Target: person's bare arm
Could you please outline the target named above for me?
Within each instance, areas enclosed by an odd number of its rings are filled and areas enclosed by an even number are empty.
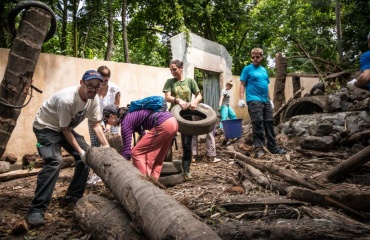
[[[355,81],[355,86],[358,87],[362,87],[368,84],[370,80],[370,69],[367,69],[363,71],[357,79],[356,83]]]
[[[222,94],[221,94],[219,103],[219,107],[223,106],[222,105],[223,99],[224,99],[224,95]]]
[[[198,103],[202,100],[202,96],[200,92],[199,92],[195,94],[195,97],[193,101],[191,101],[190,106],[189,106],[191,110],[195,110]]]
[[[70,127],[61,127],[61,130],[66,139],[71,146],[79,153],[83,150],[79,145],[76,140],[72,133],[72,132]]]
[[[120,106],[120,102],[121,96],[120,92],[118,92],[115,97],[115,102],[113,103],[117,106]]]
[[[245,91],[246,83],[242,81],[241,81],[239,93],[239,99],[241,100],[245,100]]]

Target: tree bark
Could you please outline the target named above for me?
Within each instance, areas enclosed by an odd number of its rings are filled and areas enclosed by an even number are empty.
[[[207,239],[211,240],[220,239],[218,235],[206,224],[197,219],[193,212],[177,202],[177,201],[162,190],[156,187],[148,181],[145,181],[145,177],[133,166],[131,162],[126,160],[112,148],[90,148],[87,153],[87,162],[94,171],[110,189],[119,201],[132,220],[133,224],[149,239]]]
[[[361,166],[370,161],[370,146],[368,146],[356,154],[352,156],[335,167],[331,170],[327,172],[324,176],[325,179],[330,182],[334,182],[346,176],[350,173],[356,170]]]
[[[122,10],[121,14],[122,18],[122,34],[124,49],[124,58],[126,63],[131,63],[129,52],[129,48],[127,36],[127,0],[123,0],[122,6]]]
[[[267,223],[263,221],[254,222],[250,222],[246,225],[244,221],[237,222],[235,221],[215,225],[217,232],[222,238],[224,240],[243,240],[248,239],[281,240],[289,239],[292,240],[330,239],[342,240],[355,239],[369,239],[370,235],[370,230],[368,226],[363,224],[358,224],[348,225],[346,222],[334,221],[330,218],[324,219],[320,218],[312,219],[303,218],[301,219],[278,219],[270,221]]]
[[[287,59],[283,57],[281,53],[277,53],[275,57],[276,70],[276,74],[274,92],[273,100],[275,108],[275,109],[279,109],[284,104],[285,100],[285,85],[287,73]],[[277,125],[280,123],[280,118],[275,118],[274,120],[274,124]]]
[[[146,239],[142,234],[137,233],[131,225],[131,220],[120,204],[97,195],[91,194],[80,199],[77,203],[73,211],[79,227],[86,233],[90,234],[95,239],[107,240],[110,239],[119,239],[142,240]]]
[[[5,72],[0,88],[0,157],[4,154],[7,144],[14,129],[24,103],[29,94],[33,75],[50,22],[51,16],[48,12],[42,9],[31,7],[26,13],[23,19],[20,23],[17,33],[12,45],[9,55],[8,63]]]
[[[369,204],[366,203],[370,196],[370,194],[356,191],[352,192],[337,191],[339,192],[321,190],[317,191],[313,191],[309,189],[297,187],[293,187],[295,188],[291,188],[287,196],[288,198],[306,202],[316,205],[323,206],[335,206],[343,209],[357,215],[362,217],[356,210],[363,211],[369,211]]]
[[[108,38],[108,42],[106,51],[105,58],[106,61],[110,61],[113,54],[114,40],[114,36],[113,21],[113,17],[114,13],[112,7],[112,0],[108,0]]]
[[[255,168],[252,166],[241,161],[237,160],[237,163],[242,166],[244,171],[246,171],[246,173],[254,183],[267,189],[276,190],[279,192],[279,195],[285,195],[288,193],[287,188],[291,186],[283,182],[278,182],[271,179],[267,178],[265,174],[262,173],[259,169]]]

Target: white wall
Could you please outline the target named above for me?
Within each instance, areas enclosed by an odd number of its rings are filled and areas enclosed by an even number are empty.
[[[36,139],[32,130],[32,125],[35,114],[44,101],[57,91],[63,88],[79,84],[79,81],[86,70],[95,69],[102,65],[108,66],[111,70],[111,81],[117,84],[121,91],[121,106],[126,106],[130,101],[152,95],[163,95],[162,91],[165,81],[169,78],[173,78],[168,68],[163,68],[132,64],[111,62],[98,60],[91,60],[47,54],[40,54],[33,78],[33,85],[43,91],[42,95],[33,91],[33,97],[29,105],[22,109],[15,128],[7,145],[5,153],[10,153],[14,154],[18,157],[22,157],[24,154],[36,152]],[[217,56],[213,62],[209,59],[210,55],[206,55],[202,57],[200,52],[193,50],[194,63],[194,67],[214,71],[219,71],[225,74],[222,78],[220,83],[223,88],[226,81],[233,79],[234,86],[231,92],[231,105],[239,118],[249,121],[249,117],[246,110],[237,107],[237,103],[239,99],[239,89],[240,85],[239,76],[229,75],[228,70],[225,70],[224,64],[222,59]],[[7,64],[9,49],[0,49],[0,76],[4,76],[5,69]],[[301,78],[301,84],[306,87],[302,95],[310,90],[312,86],[318,82],[318,79]],[[85,136],[85,139],[90,142],[87,125],[84,121],[76,129],[77,132]],[[292,95],[292,79],[288,76],[285,91],[287,101]],[[274,79],[271,79],[270,88],[271,96],[273,96]]]

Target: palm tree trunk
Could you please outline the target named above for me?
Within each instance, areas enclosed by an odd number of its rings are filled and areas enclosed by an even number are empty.
[[[121,204],[135,226],[139,228],[144,235],[149,239],[189,239],[216,240],[220,238],[209,226],[202,222],[188,209],[165,192],[146,180],[139,170],[134,167],[131,162],[126,160],[113,148],[90,148],[87,153],[87,163],[109,188]]]
[[[21,21],[10,51],[8,62],[3,79],[0,86],[0,158],[3,154],[12,132],[16,126],[16,122],[21,112],[22,105],[23,105],[28,95],[32,82],[33,75],[49,25],[52,16],[46,11],[39,8],[31,7],[26,13],[24,17]],[[40,31],[34,31],[34,29],[38,29]]]

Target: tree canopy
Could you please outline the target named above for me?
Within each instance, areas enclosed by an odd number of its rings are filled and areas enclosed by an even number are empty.
[[[305,73],[330,73],[345,70],[358,70],[359,55],[368,50],[366,38],[368,33],[370,2],[366,0],[206,0],[176,0],[170,1],[156,0],[43,0],[56,12],[58,23],[57,35],[43,45],[42,52],[83,58],[98,59],[166,67],[171,59],[168,39],[182,32],[195,34],[225,46],[233,60],[232,74],[239,75],[243,67],[250,62],[250,50],[255,47],[263,48],[266,57],[263,64],[268,66],[270,73],[274,75],[274,69],[271,63],[277,53],[281,53],[289,59],[287,71]],[[0,47],[11,47],[12,38],[5,25],[7,13],[19,0],[5,0],[0,2],[0,18],[3,23],[0,29]]]

